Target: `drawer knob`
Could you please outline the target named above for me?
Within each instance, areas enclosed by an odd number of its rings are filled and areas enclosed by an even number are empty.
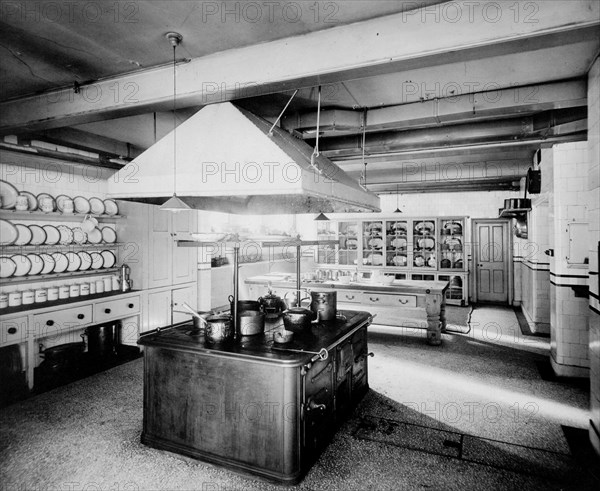
[[[130,309],[133,308],[134,308],[134,304],[133,303],[129,303],[128,306]]]
[[[348,300],[352,300],[356,297],[353,295],[346,295],[346,297]]]
[[[85,315],[83,314],[78,314],[77,316],[78,320],[79,318],[80,320],[85,318]]]
[[[378,302],[379,300],[379,298],[378,297],[372,298],[374,297],[369,297],[369,300],[372,302]]]
[[[17,332],[17,328],[15,327],[10,327],[10,329],[9,327],[7,331],[8,333],[9,334],[16,334]]]
[[[402,304],[406,304],[408,303],[408,299],[405,300],[400,298],[399,301]]]
[[[46,323],[47,326],[53,326],[55,322],[52,320],[48,320]]]
[[[107,314],[110,314],[111,313],[111,309],[109,308],[107,308],[103,311]]]

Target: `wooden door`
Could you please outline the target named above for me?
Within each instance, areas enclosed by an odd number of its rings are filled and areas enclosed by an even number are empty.
[[[496,220],[479,220],[475,222],[474,232],[475,242],[474,259],[477,302],[485,302],[508,303],[509,277],[508,269],[509,259],[509,231],[508,222]]]
[[[172,249],[172,245],[173,239],[170,232],[170,223],[172,212],[161,211],[158,206],[151,206],[150,219],[149,241],[148,245],[149,251],[149,261],[148,268],[149,288],[153,288],[171,285]]]

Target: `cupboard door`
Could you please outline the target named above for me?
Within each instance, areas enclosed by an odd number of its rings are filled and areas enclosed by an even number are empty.
[[[173,311],[172,312],[172,322],[173,324],[181,322],[190,321],[191,317],[188,313],[178,312],[184,309],[180,306],[184,303],[187,303],[192,309],[197,310],[196,301],[197,296],[196,293],[196,289],[192,286],[188,286],[188,287],[173,289],[172,294]]]
[[[183,238],[192,231],[192,217],[196,217],[195,213],[191,212],[186,212],[182,213],[174,213],[172,219],[172,251],[171,255],[172,259],[172,283],[173,285],[196,281],[197,275],[197,257],[198,251],[196,248],[178,247],[176,241],[178,237]]]
[[[165,290],[167,291],[152,292],[148,294],[147,315],[148,315],[147,322],[144,323],[143,328],[143,332],[150,330],[164,327],[171,324],[171,290]]]
[[[148,266],[149,288],[153,288],[171,285],[172,276],[171,272],[172,260],[173,239],[169,230],[170,218],[171,213],[159,210],[159,206],[152,206],[150,217],[151,224],[148,243],[149,251],[149,262]]]

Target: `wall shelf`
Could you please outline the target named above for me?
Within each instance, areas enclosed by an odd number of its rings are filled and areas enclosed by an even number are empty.
[[[72,244],[64,245],[60,244],[52,245],[16,245],[0,246],[0,254],[9,253],[33,253],[37,251],[42,252],[50,250],[68,250],[91,249],[109,249],[116,248],[124,244],[123,242],[107,243],[102,242],[98,244],[84,243],[86,244]]]
[[[102,269],[59,273],[52,273],[44,275],[23,276],[17,277],[3,278],[2,281],[3,285],[11,285],[58,279],[85,276],[92,276],[103,275],[118,272],[120,268],[106,268]]]
[[[55,221],[82,222],[83,220],[88,214],[80,214],[76,213],[70,214],[65,214],[58,212],[53,212],[47,213],[40,211],[26,211],[8,210],[2,209],[0,212],[0,218],[11,220],[32,220]],[[117,220],[125,219],[126,217],[122,215],[98,215],[90,214],[88,215],[98,220],[98,222],[113,222]]]

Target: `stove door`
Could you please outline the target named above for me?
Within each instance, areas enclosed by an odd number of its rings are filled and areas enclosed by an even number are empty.
[[[333,376],[333,357],[331,353],[327,360],[316,362],[305,376],[305,395],[303,411],[303,445],[306,451],[305,455],[309,462],[313,462],[318,456],[320,452],[330,440],[335,430],[334,421]]]

